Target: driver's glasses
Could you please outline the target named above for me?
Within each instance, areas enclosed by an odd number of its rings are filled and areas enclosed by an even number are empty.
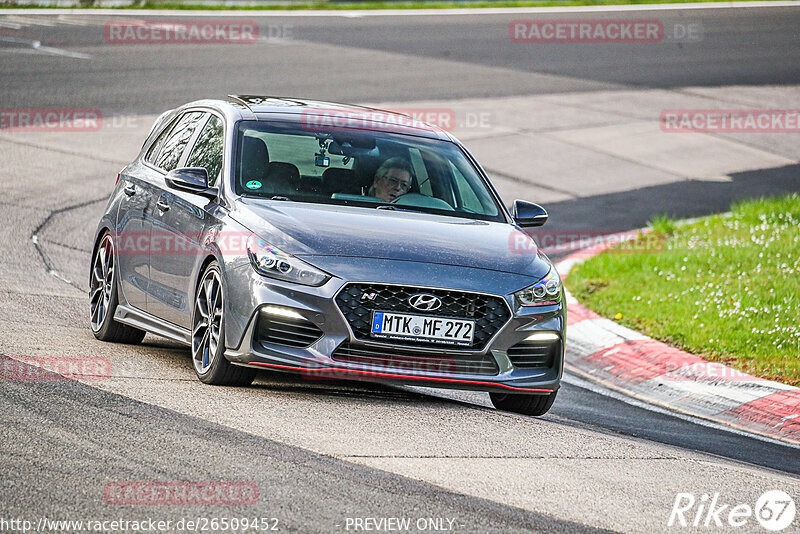
[[[407,182],[399,179],[395,177],[384,176],[384,178],[391,187],[400,189],[401,191],[408,192],[411,188],[411,181]]]

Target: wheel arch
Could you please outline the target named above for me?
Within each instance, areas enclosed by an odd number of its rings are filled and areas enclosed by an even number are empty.
[[[200,264],[194,284],[194,290],[193,297],[196,296],[197,290],[201,281],[202,276],[205,272],[210,264],[215,260],[219,265],[220,261],[215,254],[207,254]]]
[[[222,260],[218,250],[214,249],[208,251],[203,259],[198,264],[199,266],[195,276],[191,294],[192,302],[192,306],[194,306],[194,301],[197,296],[198,289],[201,282],[202,278],[208,267],[212,262],[216,261],[220,268],[221,280],[223,284],[223,289],[226,285],[226,282],[223,269],[224,263]]]

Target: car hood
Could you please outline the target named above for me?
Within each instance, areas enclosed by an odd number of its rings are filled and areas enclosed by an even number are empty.
[[[295,256],[318,257],[327,256],[397,260],[469,267],[539,277],[546,275],[551,263],[539,256],[538,248],[530,237],[510,224],[457,218],[416,212],[293,202],[240,199],[230,216],[270,243]]]

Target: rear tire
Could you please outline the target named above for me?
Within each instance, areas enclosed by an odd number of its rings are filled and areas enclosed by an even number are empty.
[[[245,386],[251,384],[258,372],[254,369],[232,364],[225,358],[224,307],[224,288],[220,269],[217,261],[212,261],[202,274],[195,295],[192,317],[192,361],[194,369],[199,379],[206,384],[229,386]]]
[[[536,395],[518,394],[510,394],[494,392],[490,392],[490,398],[493,404],[497,409],[507,411],[534,416],[541,416],[548,412],[556,399],[557,391],[547,394]]]
[[[115,257],[113,239],[110,234],[106,232],[103,236],[92,260],[89,285],[90,309],[90,325],[93,333],[96,338],[103,341],[130,344],[137,344],[141,342],[145,335],[144,331],[118,322],[113,318],[118,304],[118,291],[116,281]]]

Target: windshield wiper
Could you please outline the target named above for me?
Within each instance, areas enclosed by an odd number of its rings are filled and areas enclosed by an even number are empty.
[[[374,208],[377,210],[381,210],[404,211],[416,211],[422,213],[420,210],[416,210],[412,208],[408,208],[404,206],[402,208],[388,204],[382,204]]]
[[[288,197],[279,195],[276,195],[269,198],[272,200],[287,201],[288,201],[292,200]]]
[[[422,213],[431,213],[425,210],[408,206],[404,206],[400,207],[395,205],[383,204],[377,206],[376,209],[390,210],[395,211],[404,211]]]

